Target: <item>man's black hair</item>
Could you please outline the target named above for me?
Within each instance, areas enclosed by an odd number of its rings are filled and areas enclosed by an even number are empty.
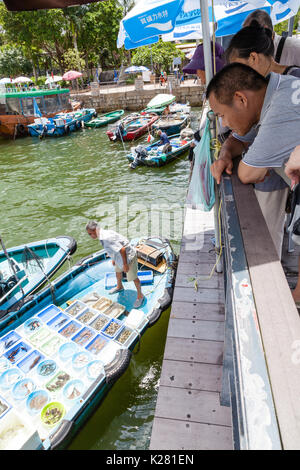
[[[209,99],[210,94],[213,93],[220,104],[231,105],[233,100],[234,95],[237,91],[248,90],[257,91],[267,87],[268,79],[264,77],[252,68],[244,64],[238,63],[233,63],[226,66],[222,69],[212,78],[207,87],[206,94],[206,98]]]
[[[243,27],[248,26],[249,26],[252,20],[256,20],[262,27],[266,27],[272,31],[273,31],[273,26],[271,18],[269,14],[264,10],[262,10],[258,9],[249,14],[246,18],[243,23]]]

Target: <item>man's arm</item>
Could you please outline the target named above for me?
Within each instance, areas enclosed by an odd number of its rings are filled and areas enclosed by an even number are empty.
[[[122,247],[120,251],[121,256],[122,256],[124,272],[128,272],[129,270],[128,264],[127,263],[127,259],[126,248],[124,247]]]
[[[239,163],[238,170],[238,176],[242,183],[246,184],[253,183],[257,183],[263,181],[268,171],[268,168],[263,168],[253,167],[246,164],[242,161]]]
[[[223,144],[220,151],[219,158],[212,164],[210,168],[212,175],[216,180],[217,184],[220,184],[222,174],[225,169],[227,174],[232,174],[233,163],[232,160],[240,155],[247,150],[250,144],[237,139],[231,134],[226,140]]]
[[[289,159],[287,163],[286,164],[285,171],[286,175],[290,178],[292,183],[291,184],[291,185],[293,189],[294,185],[300,182],[300,146],[297,146],[291,154]]]

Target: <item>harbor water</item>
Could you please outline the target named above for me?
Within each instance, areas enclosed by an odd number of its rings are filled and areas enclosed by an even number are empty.
[[[0,233],[7,247],[61,235],[73,236],[77,242],[77,250],[72,257],[72,263],[102,248],[98,242],[93,240],[86,234],[85,225],[89,219],[96,219],[103,227],[115,230],[130,238],[157,235],[169,238],[175,251],[179,251],[183,222],[185,200],[190,170],[190,165],[186,154],[172,163],[160,168],[139,167],[135,170],[130,170],[125,154],[130,152],[130,147],[145,143],[147,136],[133,143],[127,142],[124,148],[121,142],[112,143],[108,139],[105,128],[99,129],[85,128],[66,137],[41,139],[28,137],[10,142],[0,138],[0,188],[1,202]],[[170,309],[162,314],[161,318],[142,338],[140,346],[136,347],[129,368],[116,383],[70,445],[68,449],[147,449],[149,445]],[[196,128],[199,111],[194,108],[192,126]],[[60,274],[69,267],[68,262],[58,273]]]

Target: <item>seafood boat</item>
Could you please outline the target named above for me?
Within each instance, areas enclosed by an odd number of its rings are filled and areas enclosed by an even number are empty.
[[[136,139],[140,137],[148,132],[150,132],[152,124],[160,117],[153,113],[143,115],[139,114],[134,116],[134,119],[129,119],[127,116],[127,121],[121,122],[117,124],[114,128],[109,130],[106,132],[108,136],[111,141],[119,140],[124,141],[131,141]]]
[[[67,236],[60,236],[30,243],[6,249],[1,238],[0,241],[3,247],[3,251],[0,251],[0,319],[7,317],[9,311],[22,307],[28,295],[33,293],[48,280],[77,249],[76,241],[72,238]]]
[[[173,161],[185,153],[189,148],[193,137],[193,133],[192,129],[190,133],[186,132],[188,129],[182,130],[187,134],[183,137],[179,134],[173,135],[169,137],[170,145],[159,145],[159,141],[152,144],[146,147],[142,146],[132,147],[131,153],[126,155],[126,157],[130,163],[130,168],[134,169],[138,166],[150,166],[161,167]]]
[[[189,125],[190,120],[189,115],[178,112],[180,113],[170,114],[166,116],[161,116],[152,126],[152,131],[156,131],[160,129],[168,135],[172,135],[180,133],[180,131]]]
[[[26,136],[28,135],[28,125],[32,124],[37,117],[49,118],[54,116],[58,113],[72,111],[69,89],[51,90],[40,90],[24,92],[18,92],[0,93],[0,135],[4,137],[11,138]]]
[[[98,128],[117,121],[118,120],[124,115],[124,110],[118,110],[96,117],[85,124],[86,127]]]
[[[63,136],[75,131],[81,128],[86,123],[90,121],[93,116],[97,115],[95,109],[79,109],[79,110],[67,113],[60,113],[56,115],[52,118],[35,118],[34,123],[27,126],[29,132],[32,137],[39,137],[41,138],[45,136],[55,137]]]
[[[157,238],[130,241],[138,252],[139,268],[138,274],[146,300],[139,310],[132,308],[137,295],[133,282],[124,281],[124,291],[109,295],[109,289],[117,284],[111,260],[103,249],[79,262],[53,282],[51,288],[47,286],[17,312],[11,312],[6,319],[0,320],[1,333],[0,342],[0,449],[59,449],[66,446],[117,380],[130,364],[131,352],[148,328],[158,321],[162,313],[171,303],[174,283],[176,258],[168,241]]]

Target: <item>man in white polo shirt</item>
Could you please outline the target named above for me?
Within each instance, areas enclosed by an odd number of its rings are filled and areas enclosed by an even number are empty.
[[[89,221],[86,226],[87,233],[94,239],[99,239],[103,247],[111,258],[112,259],[112,263],[115,268],[117,280],[117,286],[109,291],[110,294],[114,294],[123,291],[124,289],[122,282],[123,272],[125,272],[127,277],[128,282],[133,281],[137,290],[137,298],[134,304],[134,308],[140,308],[142,305],[145,299],[144,295],[142,294],[140,281],[137,274],[138,268],[137,255],[135,249],[131,246],[126,238],[112,230],[103,230],[96,221]]]
[[[211,81],[207,89],[207,97],[214,112],[222,118],[222,122],[240,136],[246,136],[250,131],[254,133],[251,146],[245,144],[241,141],[235,141],[235,149],[223,154],[212,166],[212,172],[218,183],[224,170],[231,174],[232,164],[232,159],[247,151],[239,165],[238,173],[242,183],[257,183],[267,179],[269,170],[273,169],[282,175],[282,169],[290,154],[295,147],[300,144],[300,80],[291,76],[284,76],[272,73],[268,77],[264,77],[251,68],[243,64],[233,63],[222,69]],[[279,199],[277,207],[265,206],[264,216],[271,234],[278,229],[267,220],[270,212],[272,220],[276,221],[285,207]],[[280,258],[279,239],[276,247],[276,240],[272,237]],[[279,230],[283,237],[283,225]]]

